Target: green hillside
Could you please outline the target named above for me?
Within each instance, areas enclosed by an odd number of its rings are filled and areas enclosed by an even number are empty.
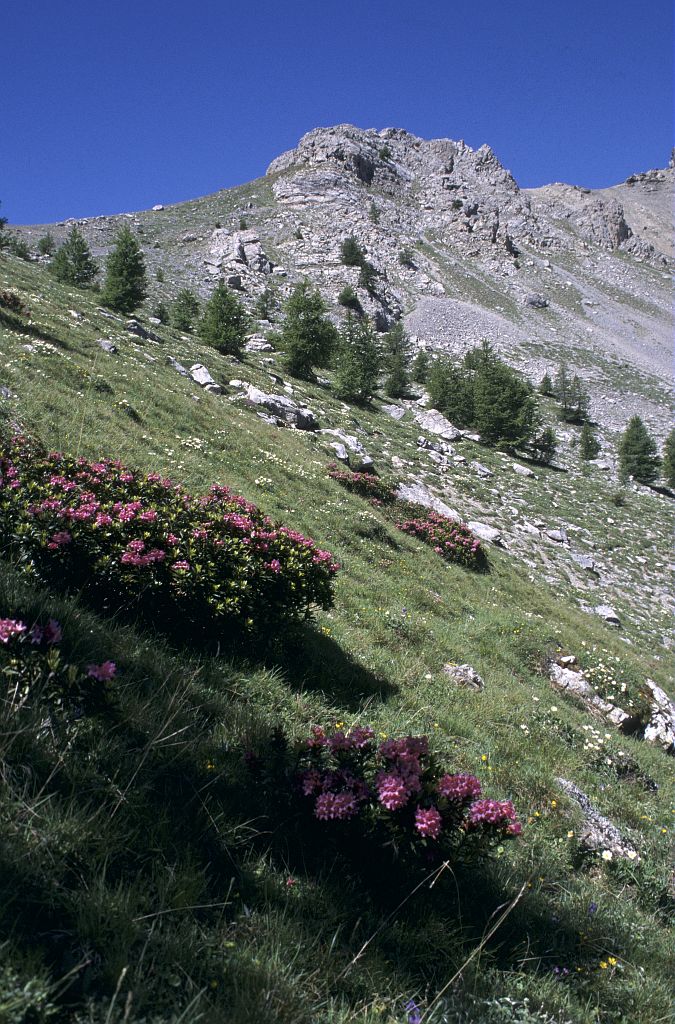
[[[205,1022],[314,1024],[448,1022],[614,1024],[665,1021],[670,1011],[672,761],[659,747],[622,733],[570,695],[552,689],[548,665],[557,655],[572,655],[597,678],[623,680],[639,706],[646,677],[671,691],[670,659],[661,642],[670,622],[664,606],[641,607],[632,598],[631,579],[662,572],[668,557],[669,497],[642,488],[618,497],[605,479],[565,452],[566,473],[538,466],[536,479],[507,478],[531,518],[555,514],[591,532],[616,567],[619,630],[579,607],[585,591],[554,548],[538,562],[490,545],[485,573],[446,563],[430,548],[396,528],[387,510],[345,490],[327,474],[332,436],[272,426],[243,399],[235,378],[279,395],[290,380],[293,400],[312,409],[321,426],[360,436],[381,475],[393,481],[415,477],[453,501],[468,520],[499,494],[512,460],[471,441],[461,441],[462,454],[491,468],[495,479],[481,480],[462,462],[441,475],[416,444],[420,429],[409,412],[399,423],[385,413],[381,395],[366,407],[347,407],[334,396],[330,371],[316,385],[284,378],[282,358],[250,352],[241,363],[204,346],[198,338],[138,319],[159,341],[132,335],[121,318],[98,307],[96,293],[60,286],[44,267],[5,255],[0,258],[0,291],[14,289],[31,315],[0,309],[0,427],[5,438],[17,429],[70,456],[119,459],[135,471],[170,477],[198,495],[222,483],[333,554],[339,565],[333,607],[269,643],[228,644],[227,635],[167,629],[162,617],[137,619],[122,608],[103,610],[79,592],[36,584],[7,538],[0,568],[0,618],[62,625],[61,665],[42,661],[28,700],[17,702],[19,662],[0,648],[6,685],[1,736],[0,1022]],[[306,822],[287,772],[289,749],[317,724],[331,730],[369,724],[381,738],[426,734],[437,761],[452,772],[476,775],[487,797],[514,801],[523,834],[465,862],[414,861],[376,843],[351,847],[338,822]],[[582,811],[559,782],[573,782],[620,831],[633,857],[584,850]],[[45,713],[51,682],[68,663],[80,671],[111,660],[118,670],[102,690]],[[209,393],[175,370],[168,355],[186,367],[204,363],[224,393]],[[480,692],[455,684],[446,667],[470,664],[486,683]]]

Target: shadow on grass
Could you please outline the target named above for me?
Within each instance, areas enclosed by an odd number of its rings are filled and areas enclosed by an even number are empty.
[[[310,627],[304,627],[276,661],[290,686],[297,690],[321,691],[326,697],[351,710],[358,710],[366,698],[385,700],[397,692],[398,688],[389,681],[377,675],[356,660],[331,638]]]
[[[46,329],[35,324],[24,321],[21,317],[1,308],[0,309],[0,323],[10,329],[30,336],[38,340],[49,342],[65,350],[71,349],[69,345],[59,337]]]

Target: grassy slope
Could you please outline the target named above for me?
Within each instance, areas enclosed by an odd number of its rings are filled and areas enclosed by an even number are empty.
[[[404,1001],[438,992],[474,949],[491,914],[526,883],[521,901],[493,942],[465,970],[457,1007],[473,992],[546,1003],[549,1011],[574,1022],[657,1021],[668,1013],[668,835],[672,814],[667,782],[672,762],[638,741],[612,735],[602,753],[585,748],[588,714],[551,690],[542,663],[557,646],[579,653],[594,646],[636,672],[666,682],[666,668],[634,629],[630,648],[611,629],[581,613],[568,597],[530,579],[510,556],[492,550],[492,572],[481,577],[441,564],[431,552],[385,525],[378,512],[325,478],[326,449],[320,438],[271,428],[238,402],[204,393],[164,364],[167,351],[185,364],[203,360],[219,381],[239,377],[269,387],[269,378],[255,356],[242,367],[163,327],[164,346],[138,342],[96,309],[95,296],[58,286],[44,271],[9,258],[0,263],[0,288],[12,281],[34,313],[30,335],[0,324],[0,380],[20,396],[9,407],[52,446],[87,455],[112,454],[139,468],[165,472],[199,490],[220,479],[331,549],[343,565],[333,611],[320,615],[296,664],[277,667],[233,666],[205,651],[198,657],[119,624],[96,621],[74,602],[33,593],[7,568],[0,589],[0,616],[45,605],[62,617],[82,660],[113,657],[121,663],[120,723],[98,741],[115,787],[137,799],[128,812],[123,802],[103,831],[113,849],[97,849],[97,800],[58,796],[46,811],[35,805],[27,856],[38,857],[39,836],[51,857],[74,838],[83,845],[80,880],[71,884],[80,954],[88,942],[101,958],[93,988],[113,993],[122,967],[130,967],[120,991],[134,990],[133,1013],[218,1021],[402,1021]],[[278,836],[268,842],[265,822],[236,797],[231,750],[279,721],[297,735],[312,721],[368,721],[387,733],[426,731],[451,765],[480,774],[494,795],[511,795],[529,824],[524,839],[478,875],[419,894],[389,919],[388,915],[409,890],[370,893],[361,877],[338,877],[335,864],[302,866]],[[637,843],[641,865],[576,865],[575,812],[554,784],[557,774],[573,780]],[[156,730],[172,719],[187,731],[174,751],[181,779],[193,772],[206,812],[167,796],[160,822],[149,821],[145,750],[162,748]],[[394,452],[415,459],[415,431],[372,411],[354,410],[342,419],[328,389],[301,387],[323,424],[349,429],[350,415],[370,432],[370,453]],[[441,669],[447,661],[471,663],[487,681],[481,695],[454,689]],[[155,846],[150,867],[120,853],[139,845],[124,829],[147,828]],[[158,911],[229,901],[227,909],[169,914],[170,923],[157,928]],[[485,1006],[451,1013],[447,1020],[504,1019]],[[619,749],[635,761],[635,769],[622,779],[615,772]],[[111,358],[94,344],[99,336],[116,341],[120,355]],[[349,961],[372,934],[375,938],[355,965]],[[73,756],[69,779],[87,774]],[[569,979],[556,981],[555,966],[571,968]],[[619,958],[617,969],[599,968],[609,955]],[[659,793],[643,785],[644,776],[661,783]]]

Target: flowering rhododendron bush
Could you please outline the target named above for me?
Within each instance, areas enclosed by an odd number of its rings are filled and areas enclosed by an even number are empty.
[[[44,451],[25,438],[15,438],[0,448],[0,549],[17,552],[25,568],[38,579],[52,585],[80,590],[101,607],[129,607],[148,615],[157,626],[180,623],[182,628],[242,627],[248,632],[257,632],[307,616],[313,604],[328,608],[332,602],[332,580],[338,568],[329,552],[320,550],[313,541],[265,517],[257,507],[220,485],[213,485],[205,496],[196,497],[158,474],[142,475],[108,459],[95,462]]]
[[[408,736],[377,741],[373,728],[360,726],[328,731],[316,725],[298,749],[298,764],[294,780],[308,811],[331,831],[346,826],[374,830],[403,850],[428,854],[430,847],[445,857],[468,843],[473,851],[519,835],[522,829],[512,802],[492,799],[483,795],[481,784],[473,775],[451,772],[439,767],[430,753],[428,738],[424,736]]]
[[[394,486],[381,480],[373,474],[359,473],[338,469],[334,463],[328,466],[328,476],[351,492],[370,499],[372,504],[385,506],[386,512],[398,529],[421,540],[447,561],[459,564],[472,569],[484,569],[487,564],[487,558],[480,541],[466,525],[422,505],[396,499]]]
[[[396,526],[402,531],[421,540],[432,547],[434,551],[446,560],[474,569],[484,568],[486,561],[486,557],[480,542],[466,525],[425,507],[407,503],[401,503],[397,508],[399,514],[396,519]]]

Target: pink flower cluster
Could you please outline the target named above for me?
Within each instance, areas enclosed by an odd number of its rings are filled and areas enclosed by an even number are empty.
[[[473,567],[478,566],[484,557],[480,542],[471,532],[467,526],[432,510],[419,508],[415,516],[397,521],[396,525],[400,530],[418,538],[431,546],[435,552],[447,560]]]
[[[116,664],[109,660],[99,665],[92,664],[87,667],[87,675],[96,680],[102,682],[111,680],[116,674]]]
[[[409,736],[387,739],[376,745],[374,731],[371,727],[355,726],[347,730],[337,727],[332,732],[315,725],[301,747],[298,781],[303,796],[314,800],[314,816],[321,821],[338,821],[354,818],[364,809],[369,809],[371,819],[385,810],[391,827],[412,833],[420,839],[436,841],[444,834],[451,843],[471,832],[482,832],[488,837],[511,837],[519,835],[521,830],[512,802],[481,799],[481,784],[475,776],[463,773],[438,775],[431,761],[428,738],[424,736]]]
[[[444,797],[450,801],[459,803],[481,796],[481,785],[479,781],[475,776],[464,774],[460,774],[452,775],[446,774],[438,781],[437,790],[440,796]]]
[[[44,627],[35,623],[28,632],[25,623],[15,619],[0,619],[0,643],[8,644],[11,639],[18,636],[27,635],[32,645],[39,645],[43,643],[51,647],[62,640],[62,630],[60,624],[52,617]]]
[[[14,619],[0,619],[0,643],[7,644],[13,637],[18,636],[26,632],[27,627],[24,623]]]

